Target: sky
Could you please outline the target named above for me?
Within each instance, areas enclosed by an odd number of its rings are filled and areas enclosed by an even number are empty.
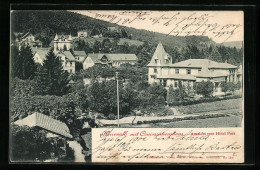
[[[75,11],[71,11],[81,14],[94,18],[110,22],[111,23],[115,23],[119,25],[136,28],[137,29],[144,29],[150,31],[162,33],[169,35],[179,36],[200,35],[207,36],[213,40],[218,43],[233,41],[243,41],[244,37],[244,16],[243,11],[126,11],[104,10],[100,11],[96,10],[79,10]]]

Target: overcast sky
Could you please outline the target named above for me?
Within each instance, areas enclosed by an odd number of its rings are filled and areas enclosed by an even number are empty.
[[[72,11],[78,13],[94,18],[129,27],[163,33],[165,34],[178,36],[197,35],[202,35],[207,36],[219,43],[223,42],[234,41],[243,41],[244,31],[244,17],[242,11],[95,11],[77,10],[79,11]]]

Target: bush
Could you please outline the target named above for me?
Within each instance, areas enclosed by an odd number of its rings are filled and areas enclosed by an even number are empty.
[[[53,150],[54,149],[51,141],[49,138],[46,138],[46,134],[47,132],[43,130],[39,130],[36,126],[31,128],[27,126],[19,126],[13,125],[10,130],[11,136],[11,150],[10,154],[12,162],[13,161],[36,161],[36,159],[40,160],[41,161],[48,159],[50,159],[50,154]]]
[[[110,120],[115,120],[116,118],[114,114],[112,113],[110,113],[107,118]]]
[[[202,96],[207,97],[213,96],[212,95],[214,91],[214,84],[212,82],[208,81],[204,82],[206,81],[202,81],[202,82],[196,84],[195,89],[196,89],[196,93],[200,95],[204,95]]]

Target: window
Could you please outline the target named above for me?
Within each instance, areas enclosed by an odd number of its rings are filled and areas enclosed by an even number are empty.
[[[158,73],[157,70],[157,68],[154,68],[154,73]]]
[[[166,87],[167,81],[168,80],[163,80],[163,86]]]
[[[158,59],[155,59],[155,63],[159,62],[158,61]]]
[[[174,83],[174,87],[178,87],[178,82],[176,80]]]
[[[179,74],[179,69],[175,69],[175,74]]]
[[[170,63],[169,62],[168,58],[167,60],[166,58],[166,64]]]
[[[197,70],[200,72],[201,70],[202,69]]]
[[[72,66],[72,62],[70,62],[70,66]]]
[[[72,73],[72,69],[70,69],[70,73]]]
[[[191,74],[191,70],[189,69],[187,69],[187,74]]]

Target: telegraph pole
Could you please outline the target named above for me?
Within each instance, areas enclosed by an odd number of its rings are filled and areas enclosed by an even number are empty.
[[[118,128],[119,126],[119,91],[118,78],[118,72],[116,72],[116,76],[117,86],[117,114],[118,124]]]

